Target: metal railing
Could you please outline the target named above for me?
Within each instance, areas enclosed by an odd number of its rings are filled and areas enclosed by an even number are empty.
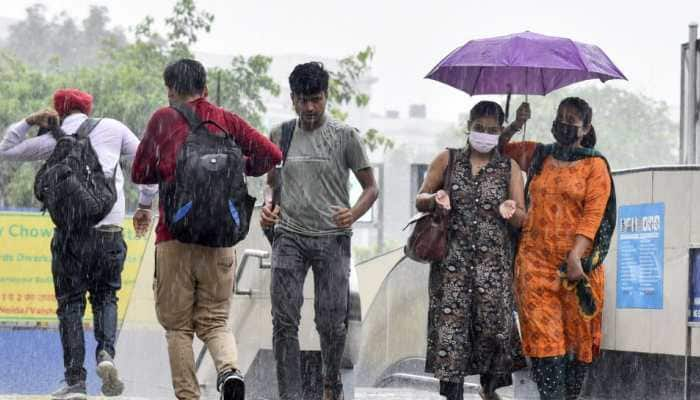
[[[397,387],[431,391],[439,390],[440,380],[434,377],[410,373],[398,372],[385,376],[376,383],[375,387],[380,388],[388,388]],[[463,384],[465,394],[479,394],[480,385],[473,383],[466,382]]]
[[[246,249],[243,254],[236,272],[235,284],[233,294],[236,295],[244,295],[251,296],[256,292],[252,289],[244,290],[239,289],[239,285],[246,270],[246,268],[250,260],[254,259],[258,259],[259,263],[259,269],[271,269],[270,258],[270,252],[262,250]],[[207,351],[206,344],[203,344],[195,363],[195,371],[198,371],[202,364]]]
[[[236,279],[234,289],[234,295],[245,295],[252,296],[256,292],[252,289],[244,290],[239,289],[239,285],[244,274],[249,260],[254,259],[258,259],[259,263],[259,269],[271,269],[270,256],[270,252],[262,250],[246,249],[244,252],[240,262],[238,270],[236,272]]]

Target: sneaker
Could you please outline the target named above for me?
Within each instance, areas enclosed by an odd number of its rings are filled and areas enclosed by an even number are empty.
[[[71,385],[66,384],[51,394],[51,400],[87,400],[86,382],[78,382],[77,384]]]
[[[97,361],[97,375],[101,378],[103,383],[101,388],[102,392],[105,396],[118,396],[122,394],[124,389],[124,385],[122,381],[119,380],[118,373],[111,356],[104,350],[99,353]]]
[[[218,387],[220,394],[219,400],[244,400],[245,394],[245,386],[243,378],[238,370],[232,370],[220,376]]]
[[[491,392],[487,392],[483,387],[479,389],[479,394],[482,399],[483,400],[501,400],[501,398],[495,391]]]
[[[344,396],[343,387],[342,383],[338,383],[330,385],[328,384],[324,385],[323,396],[323,400],[344,400]]]

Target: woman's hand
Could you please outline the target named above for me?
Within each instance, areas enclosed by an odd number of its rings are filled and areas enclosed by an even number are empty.
[[[581,263],[581,258],[574,252],[569,252],[567,259],[567,279],[571,282],[576,282],[582,279],[588,279],[584,273]]]
[[[531,111],[529,103],[523,102],[518,108],[516,112],[516,116],[514,121],[509,125],[508,129],[511,131],[516,132],[520,130],[531,117]]]
[[[519,130],[524,126],[531,117],[531,111],[529,103],[523,102],[518,108],[516,112],[516,117],[513,123],[517,128]]]
[[[438,207],[446,210],[450,210],[451,208],[449,194],[448,196],[447,192],[441,189],[435,195],[435,200],[436,208]]]
[[[505,200],[499,207],[499,212],[502,218],[506,220],[510,220],[515,214],[517,210],[517,205],[515,201],[513,200]]]

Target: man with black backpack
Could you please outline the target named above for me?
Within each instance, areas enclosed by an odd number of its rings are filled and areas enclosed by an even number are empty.
[[[233,291],[236,260],[233,246],[247,235],[254,200],[247,193],[245,175],[261,176],[281,161],[281,152],[274,144],[240,117],[207,101],[206,70],[198,61],[183,58],[167,66],[164,72],[164,81],[171,106],[158,109],[150,119],[132,169],[132,178],[136,183],[160,184],[160,217],[156,230],[156,261],[155,294],[156,310],[159,321],[166,331],[173,387],[177,398],[186,400],[199,399],[200,391],[196,375],[192,344],[194,334],[204,341],[214,361],[218,374],[217,388],[222,400],[243,400],[245,386],[237,364],[237,350],[234,336],[227,324]],[[139,205],[140,210],[134,215],[134,224],[139,235],[149,228],[151,203]]]
[[[52,399],[86,399],[85,347],[82,320],[86,304],[85,295],[89,291],[94,320],[94,332],[97,343],[96,357],[98,374],[103,381],[102,392],[108,396],[119,396],[124,388],[114,364],[117,323],[117,292],[121,286],[121,275],[127,250],[122,234],[121,225],[125,217],[124,178],[119,162],[121,157],[131,158],[135,155],[139,140],[123,123],[109,118],[97,119],[89,118],[92,108],[92,96],[77,89],[63,89],[55,92],[53,100],[55,110],[40,111],[9,127],[0,145],[0,159],[19,161],[47,160],[35,177],[35,194],[56,225],[51,245],[52,257],[52,268],[65,370],[65,386],[52,393]],[[139,186],[140,202],[150,202],[157,193],[157,186]],[[27,134],[35,125],[41,129],[36,137],[27,138]]]
[[[347,331],[348,304],[352,224],[370,209],[379,195],[373,172],[357,130],[325,114],[328,93],[329,75],[320,63],[312,62],[296,66],[289,78],[291,97],[298,118],[272,130],[271,139],[282,146],[285,160],[283,165],[268,175],[268,184],[273,190],[272,202],[268,202],[262,211],[261,225],[268,231],[273,227],[272,270],[271,294],[273,325],[273,350],[276,358],[279,395],[281,400],[301,400],[303,394],[298,334],[305,278],[309,268],[313,269],[315,284],[315,323],[319,334],[323,368],[323,400],[343,400],[343,390],[340,371]],[[349,195],[349,179],[351,171],[364,189],[360,197],[351,207]]]

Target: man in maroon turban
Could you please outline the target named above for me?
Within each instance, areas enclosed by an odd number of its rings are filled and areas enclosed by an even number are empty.
[[[54,109],[58,114],[61,119],[63,119],[68,115],[78,112],[88,115],[92,113],[93,98],[90,94],[77,89],[68,88],[66,89],[60,89],[55,92],[53,98]]]
[[[102,380],[102,393],[107,396],[122,395],[124,385],[119,376],[114,362],[118,312],[117,293],[121,287],[121,275],[127,253],[121,226],[125,217],[124,173],[119,162],[122,157],[133,159],[140,141],[129,128],[121,122],[110,118],[93,119],[88,116],[92,110],[92,95],[77,89],[60,89],[55,92],[53,98],[54,109],[39,111],[11,125],[0,142],[0,160],[29,161],[48,159],[58,144],[55,136],[85,134],[101,168],[92,170],[92,176],[104,175],[103,179],[112,179],[116,199],[107,214],[97,223],[90,221],[84,227],[79,218],[56,225],[52,240],[52,271],[57,302],[60,337],[64,356],[65,384],[51,395],[52,400],[78,400],[87,398],[83,319],[86,303],[85,297],[88,292],[95,322],[94,335],[97,342],[96,355],[97,374]],[[157,194],[157,185],[139,185],[140,203],[150,203]],[[49,131],[53,134],[28,135],[34,127]],[[91,205],[78,203],[78,207]],[[81,162],[90,162],[86,157]],[[53,130],[59,126],[61,131]]]

